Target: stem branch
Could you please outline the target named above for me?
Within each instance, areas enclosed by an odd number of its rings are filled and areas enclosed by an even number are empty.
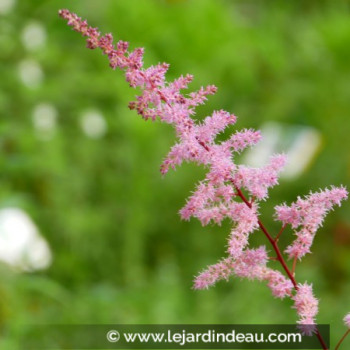
[[[344,340],[350,333],[350,329],[348,329],[342,337],[337,344],[335,348],[335,350],[338,350],[340,346]]]
[[[287,226],[287,224],[284,224],[275,238],[275,242],[277,243],[281,235]]]

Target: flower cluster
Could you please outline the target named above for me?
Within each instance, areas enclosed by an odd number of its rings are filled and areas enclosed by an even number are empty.
[[[308,325],[313,325],[315,322],[315,317],[318,312],[318,300],[313,296],[312,286],[306,283],[304,284],[299,284],[298,289],[296,293],[292,298],[295,302],[294,307],[297,311],[300,317],[299,324]]]
[[[266,266],[268,258],[268,256],[264,245],[256,249],[247,249],[242,252],[239,259],[234,259],[231,257],[224,259],[216,264],[210,266],[198,276],[195,278],[194,289],[204,289],[214,284],[218,281],[223,279],[227,280],[232,275],[243,278],[247,278],[253,280],[265,281],[275,297],[283,299],[287,295],[292,295],[293,285],[291,281],[285,278],[283,274],[276,270],[271,269]]]
[[[346,199],[348,194],[345,188],[341,187],[333,187],[317,193],[312,193],[304,199],[298,198],[298,200],[290,206],[283,205],[275,207],[277,219],[285,224],[290,224],[293,229],[298,229],[295,241],[287,247],[286,252],[290,258],[302,258],[305,254],[310,253],[310,249],[316,232],[323,222],[324,218],[329,211],[336,205],[340,206],[342,200]]]
[[[318,300],[314,297],[311,285],[296,283],[293,273],[289,269],[274,239],[269,234],[259,219],[259,201],[266,200],[269,189],[278,183],[278,177],[286,162],[285,155],[274,155],[266,166],[259,168],[253,168],[235,163],[234,156],[248,147],[253,146],[261,139],[260,132],[249,129],[234,133],[224,141],[218,142],[217,135],[236,122],[236,116],[223,110],[215,111],[201,122],[194,119],[195,107],[205,102],[208,96],[214,94],[217,90],[215,86],[210,85],[195,92],[185,94],[180,91],[187,88],[193,78],[191,75],[182,76],[171,82],[166,81],[165,75],[169,67],[165,62],[148,68],[143,68],[143,48],[128,52],[128,42],[120,41],[114,44],[112,34],[101,35],[97,29],[88,26],[87,22],[67,10],[61,10],[60,14],[74,30],[87,37],[87,47],[91,49],[100,48],[108,58],[112,69],[119,68],[125,71],[126,79],[130,86],[141,90],[141,94],[128,107],[134,109],[146,120],[159,118],[163,122],[173,125],[176,131],[177,142],[171,149],[161,166],[161,173],[166,174],[170,168],[174,169],[185,161],[204,165],[208,171],[204,179],[200,182],[180,213],[183,219],[198,218],[203,226],[213,222],[219,225],[225,219],[232,221],[232,229],[228,239],[227,257],[215,264],[210,266],[194,280],[194,289],[203,289],[213,285],[220,280],[227,280],[231,276],[265,281],[275,297],[282,298],[289,296],[294,301],[294,305],[300,318],[298,322],[302,324],[314,324],[318,308]],[[290,224],[293,229],[298,229],[295,241],[287,248],[286,253],[293,258],[300,258],[308,253],[315,234],[329,210],[348,196],[344,187],[333,187],[317,193],[311,194],[304,199],[299,199],[290,206],[282,205],[276,207],[276,217],[283,223],[283,227]],[[269,257],[265,245],[255,249],[249,247],[249,235],[259,227],[269,240],[287,276],[267,266]],[[349,325],[349,314],[344,321]]]

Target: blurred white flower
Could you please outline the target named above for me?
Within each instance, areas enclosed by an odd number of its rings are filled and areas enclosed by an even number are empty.
[[[320,133],[316,130],[312,128],[305,128],[299,132],[293,144],[288,151],[287,155],[288,157],[288,161],[285,170],[284,176],[287,178],[293,178],[299,176],[308,166],[321,146],[321,138]]]
[[[99,111],[95,110],[88,110],[83,113],[81,119],[81,127],[83,131],[88,137],[96,139],[104,136],[107,130],[107,125],[105,120],[103,116]]]
[[[13,8],[15,4],[15,0],[0,0],[0,14],[8,14]]]
[[[34,21],[30,21],[24,28],[22,32],[22,36],[21,37],[23,45],[29,50],[35,50],[40,48],[45,44],[46,40],[46,31],[42,24],[38,22]]]
[[[50,266],[52,259],[52,255],[49,247],[45,239],[40,234],[37,227],[27,213],[18,208],[6,208],[0,210],[0,260],[22,271],[29,271],[45,269]]]
[[[44,74],[39,63],[33,60],[24,60],[19,63],[19,74],[22,81],[26,86],[30,88],[34,88],[38,86],[42,81],[44,77]]]
[[[56,108],[52,105],[48,103],[40,103],[34,108],[32,117],[33,125],[37,132],[38,137],[44,140],[51,139],[56,129],[57,117],[58,114]]]
[[[276,153],[285,153],[287,156],[287,164],[281,174],[281,178],[295,178],[301,175],[312,161],[321,146],[321,135],[315,128],[296,125],[287,125],[274,122],[267,122],[261,128],[262,139],[259,143],[259,146],[251,149],[245,154],[245,162],[251,166],[260,167],[267,164],[269,157]]]

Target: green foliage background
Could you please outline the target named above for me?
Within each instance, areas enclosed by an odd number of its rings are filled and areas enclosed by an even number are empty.
[[[279,230],[272,218],[273,206],[326,186],[350,183],[350,6],[348,1],[326,1],[134,0],[18,1],[11,14],[0,15],[0,144],[1,150],[0,207],[17,206],[28,212],[50,244],[54,257],[53,265],[44,272],[20,274],[5,265],[0,266],[0,324],[3,334],[0,344],[3,349],[17,349],[16,334],[20,333],[22,324],[41,323],[292,323],[297,319],[289,301],[273,300],[268,289],[262,284],[234,279],[207,291],[191,291],[193,277],[199,270],[223,257],[229,225],[202,227],[197,221],[181,222],[177,213],[197,181],[203,177],[204,170],[191,165],[186,165],[162,179],[159,172],[159,165],[174,141],[173,131],[166,125],[144,121],[126,107],[136,94],[125,82],[121,72],[109,70],[106,58],[96,51],[88,51],[81,37],[69,29],[57,15],[58,9],[68,7],[104,32],[113,32],[116,38],[129,41],[132,47],[144,46],[146,66],[164,61],[170,63],[169,79],[189,72],[196,77],[191,89],[208,84],[218,85],[218,92],[198,113],[200,118],[222,107],[240,116],[237,126],[258,128],[267,120],[315,127],[323,136],[323,147],[307,171],[295,181],[284,181],[271,192],[271,200],[261,205],[270,231]],[[348,203],[331,214],[317,237],[312,255],[304,259],[296,271],[299,280],[312,282],[321,302],[319,322],[331,324],[333,341],[345,331],[341,319],[350,308],[350,207]],[[40,102],[52,103],[59,111],[58,126],[54,137],[48,141],[38,139],[32,121],[33,108]],[[80,114],[89,107],[100,110],[106,118],[108,131],[105,137],[95,140],[86,137],[80,127]],[[47,29],[47,45],[38,51],[28,52],[21,41],[22,28],[31,20],[39,21]],[[46,76],[39,87],[31,89],[23,85],[18,74],[18,63],[27,58],[39,61]],[[288,230],[281,243],[286,244],[291,234]],[[256,233],[256,243],[264,242]]]

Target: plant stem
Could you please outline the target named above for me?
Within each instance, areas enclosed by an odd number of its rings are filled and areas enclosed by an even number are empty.
[[[284,224],[279,232],[275,238],[275,242],[277,243],[281,235],[287,226],[287,224]]]
[[[318,328],[317,327],[316,325],[316,335],[319,340],[319,341],[322,346],[324,350],[328,350],[328,348],[321,334],[320,333]]]
[[[347,336],[348,335],[350,334],[350,329],[348,329],[342,337],[337,344],[335,348],[335,350],[338,350],[340,346],[344,340]]]

